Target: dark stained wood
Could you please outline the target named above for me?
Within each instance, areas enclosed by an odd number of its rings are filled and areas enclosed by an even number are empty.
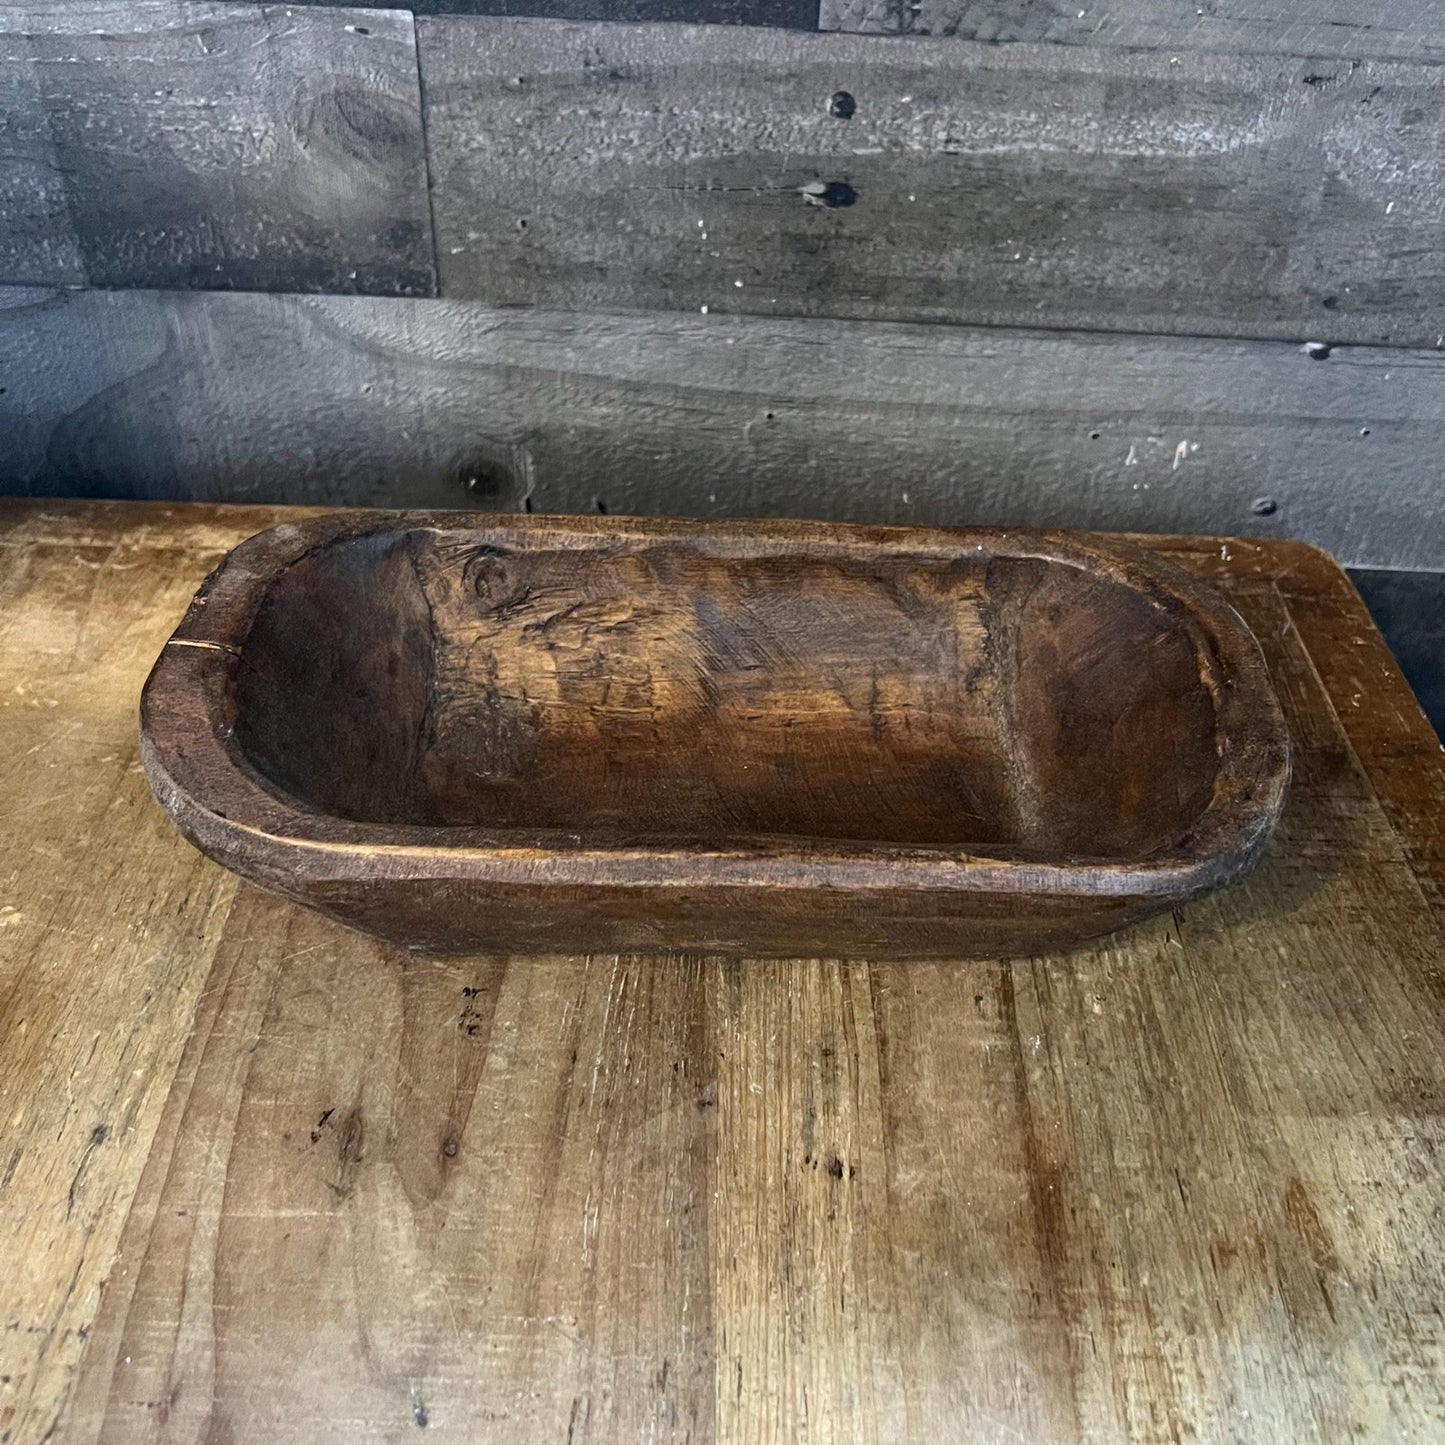
[[[1434,67],[1370,60],[1324,68],[1310,59],[929,41],[882,45],[876,38],[711,28],[586,25],[450,17],[417,22],[442,294],[504,303],[1002,324],[1434,346],[1445,330],[1439,278],[1445,247],[1436,219],[1445,182],[1436,140],[1445,113]],[[830,98],[843,89],[856,101],[849,120],[833,115]]]
[[[0,289],[0,490],[23,493],[450,508],[460,506],[575,513],[805,516],[832,520],[1284,535],[1315,541],[1354,564],[1445,567],[1445,518],[1430,483],[1445,445],[1445,354],[1342,347],[1320,362],[1285,344],[667,314],[634,317],[494,310],[478,303],[177,293],[76,293]]]
[[[1038,1439],[1434,1442],[1445,1406],[1439,1213],[1442,1179],[1445,758],[1345,576],[1314,550],[1276,541],[1151,543],[1221,588],[1258,634],[1294,740],[1295,780],[1275,844],[1242,884],[1069,957],[963,963],[737,962],[628,957],[413,959],[241,883],[187,848],[148,797],[137,763],[133,712],[146,668],[190,592],[231,545],[290,514],[273,509],[0,501],[0,755],[20,762],[0,779],[1,1258],[0,1420],[12,1443],[251,1442],[689,1441]]]
[[[436,289],[413,27],[408,12],[214,3],[198,0],[30,0],[0,5],[0,282],[427,295]]]
[[[1036,42],[1166,51],[1173,54],[1201,51],[1271,54],[1351,60],[1365,57],[1436,62],[1445,61],[1445,7],[1436,0],[1292,0],[1287,4],[1261,4],[1254,0],[1032,0],[820,0],[820,29],[889,35],[936,36],[988,42]]]
[[[798,956],[824,935],[829,953],[862,957],[962,957],[1066,947],[1234,881],[1257,861],[1281,809],[1290,765],[1282,723],[1254,642],[1223,601],[1135,549],[1058,535],[580,518],[483,521],[454,515],[353,513],[282,527],[252,539],[209,579],[158,662],[142,703],[143,757],[156,795],[190,840],[231,869],[334,917],[416,951],[700,951],[737,956]]]
[[[1342,568],[1321,565],[1321,554],[1309,547],[1232,539],[1217,552],[1175,551],[1170,539],[1157,539],[1152,543],[1227,590],[1236,604],[1256,592],[1278,597],[1287,615],[1275,623],[1283,640],[1296,630],[1320,684],[1331,700],[1331,713],[1319,734],[1333,738],[1336,750],[1347,750],[1368,773],[1373,797],[1395,831],[1419,888],[1445,928],[1445,813],[1435,801],[1445,794],[1445,748],[1419,705],[1400,666]],[[1297,759],[1301,742],[1298,725],[1290,728]]]

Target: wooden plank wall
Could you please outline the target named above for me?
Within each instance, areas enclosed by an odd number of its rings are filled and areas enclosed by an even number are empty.
[[[1445,355],[1348,346],[1317,362],[1292,344],[654,313],[637,317],[495,309],[466,302],[14,289],[0,292],[0,419],[11,445],[0,457],[0,490],[89,496],[100,485],[125,496],[383,505],[399,496],[416,505],[653,513],[788,515],[945,523],[959,520],[1257,535],[1301,534],[1361,562],[1424,567],[1445,556],[1445,529],[1422,460],[1438,442]]]
[[[849,36],[799,36],[726,28],[579,26],[432,19],[417,22],[442,294],[509,304],[723,310],[767,314],[1433,345],[1445,334],[1445,153],[1437,141],[1444,114],[1434,67],[1360,60],[1321,76],[1313,59],[922,41],[899,45]],[[849,119],[829,113],[829,98],[842,90],[852,98]]]
[[[1292,0],[1261,4],[1257,0],[820,0],[819,29],[890,35],[933,36],[992,43],[1031,42],[1147,50],[1272,54],[1349,60],[1367,58],[1436,62],[1445,61],[1445,6],[1438,0]]]
[[[1302,0],[1274,21],[1239,1],[930,0],[871,9],[825,0],[812,23],[882,35],[655,23],[669,0],[602,10],[653,17],[639,25],[192,0],[3,0],[0,25],[0,490],[34,493],[763,513],[1289,534],[1373,567],[1445,566],[1445,523],[1436,504],[1445,336],[1444,7],[1431,1]],[[801,27],[793,0],[698,0],[693,16]],[[581,0],[549,13],[596,14]]]
[[[435,294],[413,20],[402,11],[349,12],[190,0],[30,0],[0,7],[0,276],[4,282],[372,293],[403,296]]]

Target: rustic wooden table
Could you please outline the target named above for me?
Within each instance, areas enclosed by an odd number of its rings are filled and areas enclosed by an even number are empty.
[[[455,1440],[1439,1440],[1445,1437],[1445,1203],[1440,1146],[1445,1109],[1444,758],[1347,580],[1323,555],[1292,544],[1164,540],[1156,544],[1222,584],[1265,645],[1296,744],[1296,785],[1276,845],[1246,884],[1075,956],[945,965],[723,964],[698,957],[410,960],[239,883],[184,845],[149,798],[136,757],[136,698],[145,673],[196,584],[226,548],[279,514],[261,509],[3,503],[0,520],[0,1441],[326,1441]]]

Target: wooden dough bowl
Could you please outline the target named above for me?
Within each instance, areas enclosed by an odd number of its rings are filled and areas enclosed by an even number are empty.
[[[253,881],[389,941],[424,952],[697,951],[741,956],[974,957],[1052,950],[1104,933],[1239,878],[1259,858],[1282,808],[1289,767],[1286,730],[1255,640],[1224,600],[1170,563],[1116,540],[1018,531],[903,529],[819,524],[362,512],[334,514],[270,529],[239,546],[207,580],[154,668],[142,700],[142,754],[154,792],[183,833],[208,855]]]

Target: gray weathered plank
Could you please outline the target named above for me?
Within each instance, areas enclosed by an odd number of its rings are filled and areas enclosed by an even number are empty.
[[[31,0],[0,5],[0,281],[424,295],[436,292],[413,23],[409,12],[211,3],[207,0]]]
[[[1445,331],[1445,156],[1438,142],[1445,106],[1438,68],[1374,61],[1320,69],[1318,62],[1245,56],[1151,54],[1049,45],[992,46],[940,40],[885,44],[875,38],[672,26],[614,26],[454,17],[418,21],[442,294],[508,304],[720,311],[1432,345]],[[829,99],[841,89],[856,103],[850,120],[830,114]]]
[[[818,0],[413,0],[409,7],[414,14],[459,14],[524,16],[579,20],[684,22],[706,24],[762,25],[813,31],[818,28],[819,11]],[[334,3],[334,0],[304,0],[304,3]]]
[[[667,314],[627,316],[497,311],[472,303],[178,293],[8,291],[0,294],[0,490],[15,493],[422,506],[468,506],[646,513],[791,515],[898,522],[995,523],[1304,537],[1358,564],[1445,568],[1445,525],[1437,477],[1445,430],[1445,354],[1344,347],[1317,361],[1283,344]]]
[[[1445,6],[1438,0],[820,0],[819,29],[887,35],[941,36],[989,42],[1044,42],[1167,51],[1178,55],[1190,50],[1342,58],[1373,58],[1436,62],[1445,61]]]

